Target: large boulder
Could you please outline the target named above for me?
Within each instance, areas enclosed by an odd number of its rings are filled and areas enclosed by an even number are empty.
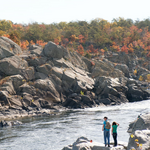
[[[22,51],[19,45],[18,45],[14,42],[8,38],[6,37],[0,37],[0,59],[7,57],[13,56],[15,54],[21,54],[22,52]]]
[[[5,75],[9,75],[7,76],[12,75],[21,74],[22,72],[22,70],[26,69],[28,67],[28,63],[24,60],[23,60],[17,56],[10,56],[12,57],[2,59],[1,61],[0,59],[0,72],[3,76],[3,74]]]
[[[132,79],[128,79],[127,83],[128,91],[127,90],[126,95],[129,101],[131,102],[145,100],[149,98],[150,94],[147,92],[143,90],[142,89],[140,85],[134,80]]]
[[[65,147],[61,150],[123,150],[124,148],[123,146],[111,147],[105,147],[104,144],[96,142],[91,141],[93,140],[88,140],[88,139],[84,137],[81,137],[77,139],[76,142],[75,142],[71,145]]]
[[[66,55],[68,55],[68,53],[67,49],[66,49],[61,46],[57,45],[54,43],[50,41],[49,41],[47,45],[46,44],[43,50],[44,55],[47,57],[56,58],[60,59]]]
[[[141,130],[143,131],[139,130],[137,130],[132,134],[130,135],[132,136],[130,136],[127,148],[127,150],[132,150],[130,149],[137,150],[135,149],[149,150],[150,148],[150,130]]]
[[[148,114],[139,115],[136,120],[130,123],[129,125],[128,132],[130,132],[130,133],[135,131],[138,130],[146,130],[146,129],[150,130],[150,113],[146,113]]]

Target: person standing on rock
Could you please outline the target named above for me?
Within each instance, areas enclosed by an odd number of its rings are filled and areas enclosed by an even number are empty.
[[[103,121],[102,131],[104,131],[104,139],[105,147],[106,147],[108,143],[108,147],[110,147],[110,130],[111,126],[108,120],[107,122],[107,119],[109,118],[105,117],[104,118],[104,123]]]
[[[118,123],[114,122],[112,124],[112,134],[114,141],[114,146],[117,146],[117,127],[120,125]]]

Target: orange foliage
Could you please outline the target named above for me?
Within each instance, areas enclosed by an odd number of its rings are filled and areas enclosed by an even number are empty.
[[[98,51],[98,49],[94,49],[94,46],[92,44],[88,47],[89,49],[89,53],[97,53]]]
[[[59,45],[59,41],[56,37],[54,40],[54,43],[57,45]]]
[[[26,40],[27,41],[22,41],[21,43],[21,47],[23,50],[27,49],[27,47],[29,44],[30,43]]]
[[[118,45],[114,42],[112,44],[114,45],[110,46],[114,51],[120,52],[120,46]]]
[[[2,35],[5,37],[10,38],[10,36],[11,35],[7,34]]]
[[[104,55],[105,50],[103,49],[100,50],[102,55]]]
[[[83,43],[84,41],[83,42],[84,36],[82,34],[78,36],[79,42],[79,43]]]
[[[121,49],[121,51],[126,53],[127,55],[128,53],[128,48],[125,44]]]
[[[70,37],[72,42],[73,42],[77,39],[79,39],[75,36],[77,35],[71,35]]]
[[[129,53],[133,53],[134,51],[132,43],[131,42],[128,46],[128,51]]]
[[[37,44],[43,47],[47,44],[47,42],[43,42],[43,40],[37,40],[36,43]]]
[[[82,45],[80,44],[78,47],[77,52],[81,55],[85,54],[84,53],[84,49]]]
[[[35,44],[32,39],[30,42],[30,45],[35,45]]]

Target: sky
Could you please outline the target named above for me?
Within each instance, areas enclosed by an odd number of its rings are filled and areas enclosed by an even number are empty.
[[[132,19],[133,21],[138,20],[143,20],[147,18],[150,18],[150,0],[1,0],[0,5],[1,5],[0,10],[0,20],[10,20],[14,23],[19,23],[26,24],[35,22],[48,24],[55,23],[63,22],[80,21],[85,21],[89,22],[94,19],[99,18],[101,18],[109,21],[110,23],[114,18],[118,18],[121,17],[125,19]]]

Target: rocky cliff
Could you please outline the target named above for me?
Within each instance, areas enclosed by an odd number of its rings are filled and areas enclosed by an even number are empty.
[[[130,73],[131,66],[130,62],[125,54],[115,59],[117,61],[122,60],[121,64],[115,65],[114,60],[109,58],[100,60],[95,59],[91,60],[81,56],[74,51],[69,51],[63,47],[50,42],[43,48],[36,45],[30,46],[28,50],[24,51],[15,43],[6,37],[0,37],[0,114],[1,118],[10,114],[15,113],[15,115],[20,114],[38,113],[44,110],[50,112],[47,110],[55,110],[61,108],[83,108],[96,106],[102,104],[109,105],[113,105],[127,102],[131,102],[146,99],[149,97],[149,93],[143,90],[143,89],[137,80],[133,79]],[[145,71],[141,71],[142,74]]]

